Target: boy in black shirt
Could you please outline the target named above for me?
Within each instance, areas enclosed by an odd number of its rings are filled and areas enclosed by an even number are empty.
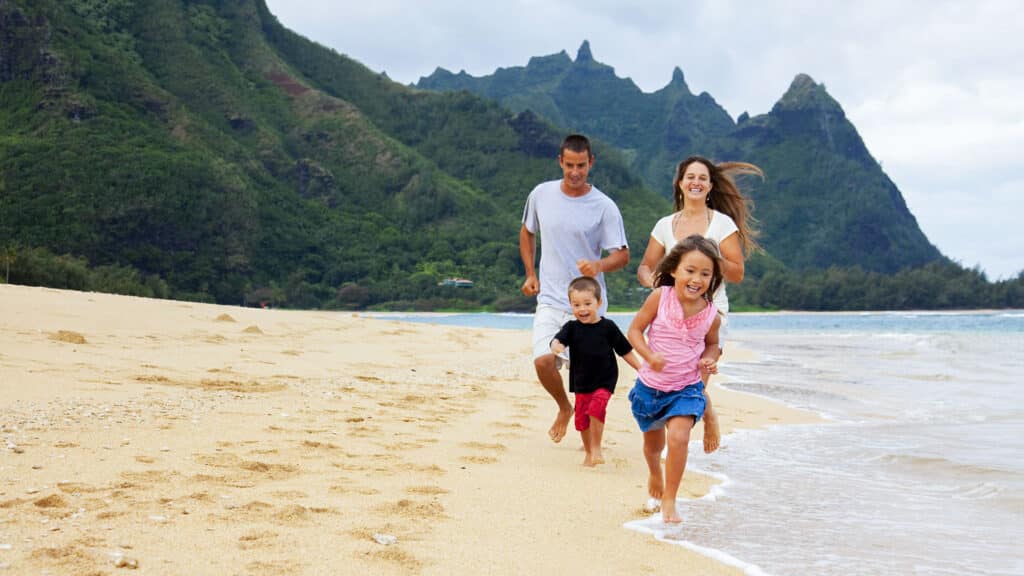
[[[639,370],[641,364],[631,345],[614,322],[598,315],[601,302],[601,287],[593,277],[581,276],[571,282],[568,289],[569,299],[575,319],[564,324],[551,342],[551,351],[557,355],[569,347],[569,391],[575,394],[575,428],[580,431],[586,454],[583,465],[590,467],[604,463],[601,446],[607,404],[614,390],[618,377],[618,367],[615,354],[622,356],[633,368]]]

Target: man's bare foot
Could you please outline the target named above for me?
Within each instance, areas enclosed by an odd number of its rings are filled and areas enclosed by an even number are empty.
[[[704,429],[703,440],[704,452],[709,454],[717,450],[720,444],[720,433],[717,415],[712,411],[705,413],[704,422]]]
[[[565,437],[567,430],[568,424],[572,417],[574,411],[570,410],[560,410],[552,426],[549,430],[549,436],[553,442],[558,443]]]
[[[667,500],[663,498],[661,505],[662,518],[665,523],[672,524],[681,523],[682,519],[677,512],[674,499]]]
[[[655,475],[651,474],[649,478],[648,488],[649,497],[661,500],[663,492],[663,480],[661,475]]]

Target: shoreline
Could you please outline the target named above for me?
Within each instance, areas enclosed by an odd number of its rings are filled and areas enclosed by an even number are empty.
[[[645,517],[646,469],[625,394],[635,374],[623,363],[605,434],[606,465],[583,469],[579,438],[573,430],[561,444],[552,444],[545,434],[555,410],[529,365],[529,340],[520,330],[484,329],[374,319],[350,312],[267,310],[0,284],[4,329],[0,335],[0,427],[6,452],[0,467],[0,545],[0,565],[18,572],[80,572],[112,570],[117,563],[133,562],[150,574],[251,574],[378,573],[525,572],[588,569],[624,573],[682,567],[710,574],[737,574],[741,569],[623,528],[624,523]],[[709,387],[719,411],[723,431],[801,422],[815,416],[766,399],[713,385]],[[695,498],[707,494],[715,480],[708,475],[686,474],[680,496]]]

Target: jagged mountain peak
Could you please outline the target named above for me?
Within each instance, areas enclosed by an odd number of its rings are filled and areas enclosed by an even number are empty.
[[[593,55],[591,51],[590,45],[588,40],[583,40],[581,45],[577,52],[576,63],[592,62],[594,60]]]
[[[842,112],[841,105],[828,94],[824,84],[817,84],[809,75],[800,72],[794,79],[787,90],[773,108],[773,112],[785,110],[814,109]]]

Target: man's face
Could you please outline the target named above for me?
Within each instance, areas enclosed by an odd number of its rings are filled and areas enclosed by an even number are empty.
[[[571,193],[582,193],[587,191],[587,181],[589,170],[592,165],[593,158],[586,152],[575,152],[566,148],[559,157],[559,163],[563,172],[563,185],[566,192]]]

